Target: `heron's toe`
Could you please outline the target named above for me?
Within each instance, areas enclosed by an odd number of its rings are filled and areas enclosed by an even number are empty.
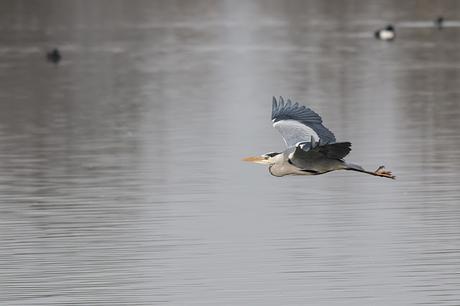
[[[390,178],[395,179],[395,176],[393,175],[391,171],[385,169],[384,166],[380,166],[374,173],[379,176],[386,177]]]

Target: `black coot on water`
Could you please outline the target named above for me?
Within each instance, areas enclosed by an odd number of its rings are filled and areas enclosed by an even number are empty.
[[[56,48],[54,48],[54,49],[48,52],[47,53],[47,59],[48,61],[56,64],[60,61],[62,57],[58,49]]]

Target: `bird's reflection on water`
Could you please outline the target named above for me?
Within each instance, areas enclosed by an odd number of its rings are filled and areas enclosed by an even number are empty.
[[[366,1],[298,1],[200,2],[125,1],[97,2],[40,2],[40,9],[26,1],[0,2],[0,81],[3,86],[0,95],[0,304],[9,305],[156,305],[411,305],[415,304],[456,305],[460,299],[460,226],[459,106],[459,29],[453,26],[460,17],[456,1],[370,3]],[[359,174],[335,172],[319,176],[276,178],[239,160],[248,154],[283,149],[283,143],[270,123],[271,96],[287,95],[319,112],[340,142],[350,140],[354,146],[347,159],[371,168],[380,160],[398,175],[398,180],[371,179]],[[398,37],[392,44],[374,40],[372,31],[390,22],[396,23]],[[52,66],[42,58],[49,46],[58,46],[64,60]],[[442,8],[449,12],[442,32],[433,23]]]

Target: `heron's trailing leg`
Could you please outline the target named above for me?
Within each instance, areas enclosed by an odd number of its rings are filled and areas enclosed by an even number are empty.
[[[375,175],[395,179],[395,177],[396,176],[392,175],[392,172],[388,170],[386,170],[384,166],[380,166],[374,173]]]
[[[377,167],[379,168],[373,172],[368,171],[364,170],[361,166],[353,164],[347,163],[346,166],[345,170],[350,170],[365,173],[376,176],[384,177],[388,178],[395,179],[395,176],[391,174],[393,173],[390,171],[386,170],[384,166]]]

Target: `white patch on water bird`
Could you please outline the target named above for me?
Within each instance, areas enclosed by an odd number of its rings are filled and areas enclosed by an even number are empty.
[[[393,31],[383,30],[381,32],[380,30],[380,35],[379,35],[382,40],[389,40],[394,38],[395,36],[394,32]]]
[[[393,26],[392,25],[388,25],[386,28],[377,30],[375,33],[375,37],[378,39],[382,40],[389,41],[393,40],[395,37],[395,30]]]

